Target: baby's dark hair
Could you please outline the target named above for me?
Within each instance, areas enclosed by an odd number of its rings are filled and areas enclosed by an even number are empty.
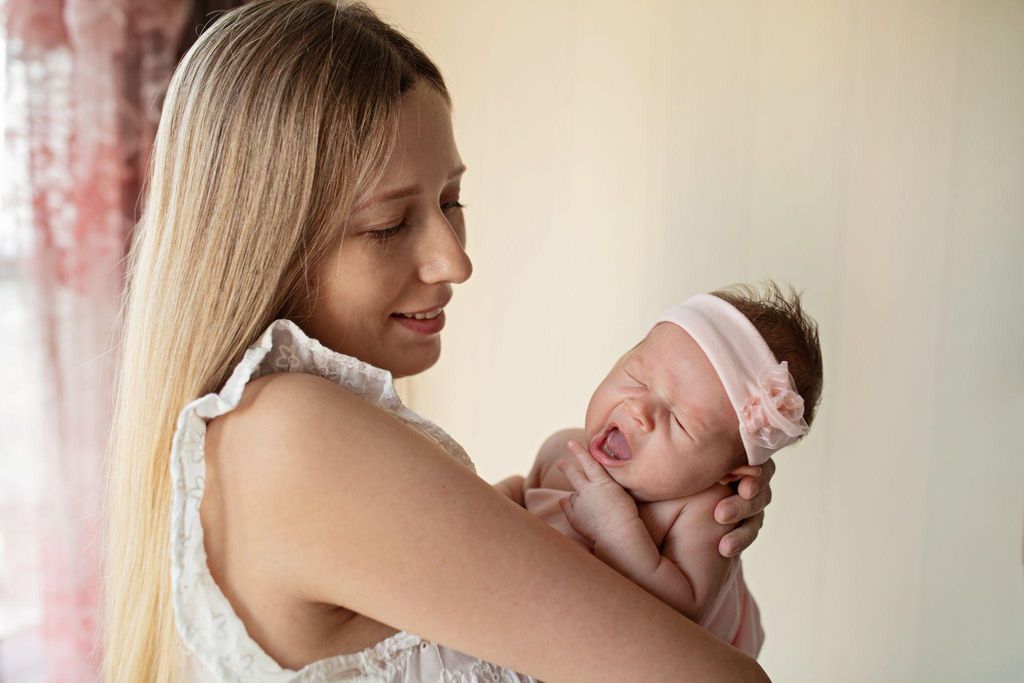
[[[779,362],[786,361],[798,392],[804,401],[804,419],[810,427],[821,397],[823,382],[822,358],[817,323],[805,313],[801,305],[801,295],[790,285],[788,297],[773,280],[766,280],[763,290],[744,284],[736,284],[710,293],[732,305],[747,317],[765,340]]]

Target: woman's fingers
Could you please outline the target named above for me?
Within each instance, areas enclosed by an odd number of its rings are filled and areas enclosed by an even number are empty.
[[[717,481],[724,485],[750,477],[754,478],[759,477],[763,469],[759,466],[744,465],[731,471]]]
[[[762,491],[769,488],[769,483],[776,470],[776,466],[773,460],[769,459],[763,465],[759,466],[760,473],[744,477],[740,481],[738,488],[739,495],[749,500]]]
[[[760,466],[744,465],[734,470],[734,472],[744,477],[758,478],[764,469]]]
[[[730,496],[718,502],[715,508],[714,515],[716,521],[721,524],[730,524],[744,520],[761,513],[770,502],[772,496],[770,487],[766,487],[748,500],[741,495]]]
[[[738,526],[720,539],[719,548],[720,554],[725,557],[735,556],[751,545],[756,538],[763,523],[765,512],[761,512],[743,521],[745,522]]]
[[[726,498],[719,502],[715,509],[714,518],[721,524],[735,523],[746,519],[763,511],[771,500],[770,481],[776,470],[774,460],[770,459],[760,466],[760,473],[755,476],[747,476],[742,478],[737,486],[738,494]]]
[[[761,473],[757,476],[745,477],[739,482],[738,489],[739,493],[719,501],[714,512],[715,520],[721,524],[731,524],[743,521],[737,527],[722,537],[719,544],[719,551],[722,556],[729,557],[737,555],[752,544],[758,535],[764,521],[764,509],[770,503],[772,495],[769,482],[775,471],[775,463],[769,459],[762,467]]]

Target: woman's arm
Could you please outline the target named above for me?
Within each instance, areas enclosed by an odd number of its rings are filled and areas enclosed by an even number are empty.
[[[258,533],[268,558],[267,573],[278,576],[281,587],[317,603],[341,605],[392,626],[546,681],[605,681],[768,680],[755,661],[718,640],[493,489],[425,435],[328,380],[304,373],[280,373],[256,380],[265,382],[246,416],[250,429],[240,429],[249,472],[257,472],[248,485],[243,533]]]

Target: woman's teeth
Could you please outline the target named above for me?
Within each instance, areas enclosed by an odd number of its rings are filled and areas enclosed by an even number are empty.
[[[395,314],[407,318],[421,320],[427,319],[427,320],[435,318],[443,311],[443,308],[439,308],[425,313],[414,314],[398,313]]]

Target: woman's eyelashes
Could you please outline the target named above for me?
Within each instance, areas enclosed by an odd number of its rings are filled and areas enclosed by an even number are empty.
[[[408,227],[407,219],[403,218],[402,222],[394,226],[379,230],[369,231],[368,234],[370,238],[377,242],[384,242],[389,240],[403,230]],[[467,208],[465,205],[456,200],[442,205],[442,207],[446,213]]]

